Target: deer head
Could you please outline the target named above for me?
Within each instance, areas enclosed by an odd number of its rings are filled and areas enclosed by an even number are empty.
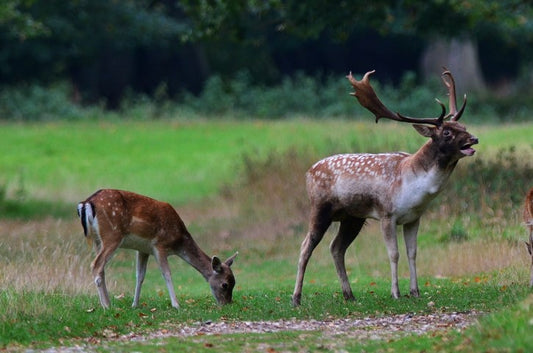
[[[234,260],[238,253],[235,254],[223,262],[219,258],[215,256],[212,258],[211,265],[214,273],[209,277],[208,281],[211,288],[212,293],[218,304],[223,305],[232,303],[232,294],[235,283],[235,279],[230,268]]]
[[[355,90],[351,95],[355,96],[361,105],[373,113],[376,118],[376,123],[382,118],[403,122],[412,123],[416,131],[423,136],[431,138],[438,146],[438,150],[444,153],[455,161],[466,156],[472,156],[475,152],[472,146],[478,143],[478,139],[467,132],[465,126],[457,122],[462,116],[466,106],[467,100],[465,94],[461,108],[457,110],[455,83],[453,76],[446,68],[441,77],[448,91],[449,101],[449,113],[446,115],[446,107],[440,100],[436,99],[437,103],[441,106],[441,112],[439,116],[432,118],[415,118],[406,116],[399,113],[395,113],[386,107],[377,96],[368,79],[376,70],[368,71],[360,81],[356,80],[351,73],[347,77]]]

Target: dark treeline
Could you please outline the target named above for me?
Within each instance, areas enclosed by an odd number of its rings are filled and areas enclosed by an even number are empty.
[[[486,21],[457,33],[452,31],[453,25],[447,24],[442,33],[434,30],[430,36],[422,27],[383,31],[379,24],[381,12],[372,12],[373,20],[359,21],[355,11],[352,21],[335,17],[334,9],[317,0],[309,2],[309,6],[325,10],[321,26],[307,18],[303,22],[297,15],[318,16],[312,10],[296,8],[293,1],[287,1],[283,8],[274,5],[285,2],[265,1],[264,7],[254,8],[245,1],[222,1],[223,9],[204,1],[174,1],[42,0],[26,1],[8,0],[6,4],[13,3],[39,26],[33,32],[26,30],[12,31],[13,21],[0,21],[0,82],[4,87],[24,83],[44,84],[63,80],[70,82],[73,88],[73,99],[79,103],[105,102],[109,108],[116,108],[127,91],[152,95],[164,83],[167,95],[173,97],[184,91],[199,93],[207,79],[214,75],[231,78],[239,71],[246,70],[254,83],[267,85],[278,84],[284,77],[298,73],[320,77],[335,75],[342,77],[350,70],[357,72],[375,69],[392,83],[398,83],[406,71],[421,72],[423,55],[428,51],[428,45],[443,38],[457,37],[472,40],[483,76],[489,85],[514,80],[524,70],[532,69],[528,66],[533,49],[525,44],[529,39],[527,31],[502,31],[500,27]],[[381,1],[379,6],[390,6],[394,1]],[[364,8],[365,4],[356,0],[354,7]],[[428,7],[440,3],[430,1]],[[442,14],[434,11],[437,20]]]

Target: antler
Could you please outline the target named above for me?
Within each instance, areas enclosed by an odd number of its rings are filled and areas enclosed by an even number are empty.
[[[450,117],[453,122],[459,120],[463,113],[467,103],[466,94],[464,95],[464,99],[463,104],[459,111],[457,111],[456,98],[455,86],[455,82],[453,77],[450,71],[444,67],[444,71],[441,76],[444,83],[447,86],[449,98],[449,105],[450,113],[446,117],[446,119]]]
[[[455,121],[461,117],[466,105],[466,94],[463,105],[459,111],[456,110],[455,85],[452,74],[446,70],[442,75],[443,80],[448,89],[450,102],[450,113],[446,116],[446,109],[443,103],[436,99],[437,103],[440,105],[442,110],[440,116],[435,118],[415,118],[404,116],[399,113],[395,113],[388,109],[380,100],[377,96],[369,81],[369,76],[375,72],[373,69],[365,74],[361,81],[357,81],[353,76],[351,72],[347,77],[356,91],[350,95],[355,96],[361,105],[373,113],[376,117],[376,123],[381,118],[386,118],[402,122],[428,124],[438,126],[442,125],[444,119],[450,117]],[[451,79],[448,82],[447,78]]]

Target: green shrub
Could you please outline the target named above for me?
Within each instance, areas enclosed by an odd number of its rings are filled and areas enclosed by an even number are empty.
[[[61,119],[123,118],[140,120],[179,117],[183,115],[213,118],[223,117],[281,119],[297,115],[315,118],[362,117],[367,120],[370,113],[360,106],[349,93],[353,91],[348,81],[342,76],[308,76],[302,73],[286,77],[277,85],[266,86],[254,83],[248,71],[242,71],[228,79],[215,75],[207,80],[201,93],[197,95],[185,92],[175,97],[170,97],[166,83],[161,83],[152,96],[127,91],[122,100],[118,112],[104,111],[101,105],[81,106],[72,100],[72,87],[67,83],[61,82],[47,86],[28,84],[4,88],[0,93],[0,119],[7,120],[35,121]],[[379,77],[374,77],[372,83],[379,96],[392,110],[413,116],[426,117],[440,115],[440,108],[434,101],[435,97],[447,104],[446,91],[438,77],[422,86],[413,72],[407,72],[399,84],[395,85],[378,81]],[[501,98],[489,92],[468,92],[468,112],[469,122],[522,121],[531,119],[533,107],[530,90],[522,89]],[[354,73],[355,78],[361,78],[362,74]],[[458,94],[459,101],[462,94]]]
[[[522,204],[525,193],[532,183],[533,165],[528,159],[524,158],[512,147],[507,149],[501,149],[494,158],[483,158],[477,157],[470,163],[460,163],[453,177],[455,181],[448,185],[447,190],[442,196],[443,202],[449,205],[450,213],[459,216],[465,212],[489,219],[495,220],[512,219],[516,208]]]
[[[68,120],[79,119],[87,115],[93,108],[85,108],[73,103],[70,97],[72,89],[68,84],[63,82],[47,86],[43,86],[35,84],[22,84],[18,86],[5,88],[0,91],[0,119],[8,120],[29,121],[39,121],[59,119],[66,119]]]
[[[198,113],[210,116],[217,116],[230,114],[242,117],[281,118],[296,115],[319,118],[326,117],[345,117],[368,116],[368,112],[357,103],[349,94],[353,89],[344,77],[331,76],[325,77],[310,77],[301,73],[291,77],[286,77],[278,86],[255,86],[248,73],[244,70],[231,79],[223,79],[218,76],[211,77],[207,82],[201,94],[197,96],[186,94],[180,99],[179,103]],[[371,82],[385,104],[394,110],[413,116],[427,117],[440,115],[440,107],[433,102],[436,97],[446,104],[448,99],[441,81],[437,78],[423,85],[419,84],[416,75],[408,71],[398,85],[380,83],[376,78]],[[531,118],[533,107],[528,90],[504,98],[496,97],[492,94],[479,92],[468,93],[468,109],[469,121],[503,120],[508,121],[527,120]],[[361,78],[363,74],[353,74],[357,78]],[[462,94],[458,94],[460,101]]]

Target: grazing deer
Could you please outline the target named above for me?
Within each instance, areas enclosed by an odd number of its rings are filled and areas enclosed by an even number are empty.
[[[292,301],[295,306],[300,304],[305,270],[313,251],[332,222],[340,222],[338,233],[330,245],[330,249],[345,299],[354,300],[345,267],[345,251],[361,231],[367,217],[381,220],[381,228],[389,256],[392,282],[391,293],[394,298],[400,298],[397,271],[399,257],[396,230],[397,225],[403,225],[410,275],[410,292],[412,296],[419,296],[416,269],[417,235],[420,218],[431,200],[442,190],[460,158],[474,155],[473,145],[478,143],[478,139],[466,131],[466,127],[458,122],[466,105],[466,95],[462,107],[457,111],[454,78],[447,70],[441,75],[448,91],[450,112],[446,115],[446,107],[439,101],[442,111],[439,117],[419,119],[407,117],[391,111],[380,101],[369,82],[369,77],[374,71],[366,73],[361,81],[355,80],[351,73],[347,77],[356,91],[352,93],[362,105],[376,116],[376,122],[381,118],[411,123],[417,132],[431,139],[414,154],[401,153],[365,154],[344,154],[331,156],[317,162],[306,173],[306,184],[311,206],[308,232],[301,246],[296,281]]]
[[[132,307],[136,307],[139,302],[141,287],[144,280],[149,255],[154,255],[159,265],[167,286],[172,306],[178,309],[179,305],[174,291],[167,256],[178,255],[202,274],[208,283],[217,302],[221,305],[231,303],[235,279],[230,267],[235,259],[237,253],[222,263],[218,257],[209,258],[200,248],[191,236],[180,217],[171,205],[132,192],[109,189],[103,189],[96,192],[87,199],[79,203],[77,207],[85,235],[93,240],[97,254],[91,266],[94,280],[98,290],[101,305],[105,308],[109,307],[110,303],[105,281],[104,267],[118,248],[123,248],[137,250],[136,263],[136,285]]]
[[[532,261],[530,273],[530,281],[529,283],[532,288],[533,286],[533,187],[528,192],[526,197],[524,206],[523,215],[524,221],[529,234],[529,242],[526,242],[527,249],[532,258]]]

